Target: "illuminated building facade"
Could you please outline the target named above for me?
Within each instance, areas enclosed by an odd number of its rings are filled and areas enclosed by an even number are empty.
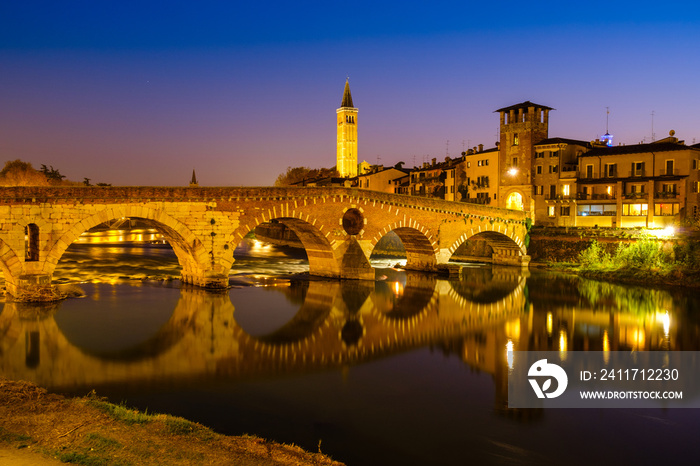
[[[346,80],[341,107],[336,110],[337,116],[337,170],[342,178],[349,178],[357,176],[358,172],[357,131],[357,119],[358,109],[353,107],[353,103],[348,81]]]

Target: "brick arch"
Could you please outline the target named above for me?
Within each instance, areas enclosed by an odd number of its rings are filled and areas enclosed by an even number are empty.
[[[134,215],[130,206],[112,208],[93,214],[75,223],[53,246],[48,252],[45,268],[51,268],[45,272],[51,274],[68,247],[86,231],[111,219],[123,217],[146,219],[165,236],[175,253],[182,268],[183,277],[197,276],[208,267],[210,259],[200,239],[191,232],[189,228],[179,221],[162,212],[143,206],[138,207],[138,215]]]
[[[337,262],[332,245],[328,239],[330,235],[330,228],[320,222],[315,215],[296,209],[290,212],[280,206],[269,210],[266,216],[264,212],[250,219],[228,236],[234,250],[244,236],[261,224],[275,219],[286,226],[295,233],[302,243],[306,252],[309,263],[310,273],[314,275],[336,277],[340,276],[340,268]]]
[[[374,237],[371,242],[372,250],[388,232],[393,231],[399,238],[403,244],[406,251],[407,262],[405,268],[411,270],[435,270],[437,266],[437,262],[438,252],[429,229],[421,226],[415,222],[410,220],[406,222],[400,221],[382,229],[380,238]],[[413,225],[415,226],[404,226],[404,223]]]
[[[23,257],[21,258],[17,255],[16,251],[9,246],[6,242],[0,239],[0,269],[3,273],[6,282],[12,286],[16,285],[16,279],[21,275],[22,271]]]
[[[486,240],[489,245],[493,247],[511,250],[516,250],[523,255],[527,254],[526,248],[521,238],[515,232],[513,228],[497,223],[486,222],[471,228],[454,241],[448,249],[450,256],[463,244],[470,239],[477,236]]]
[[[531,208],[528,204],[526,207],[525,203],[528,198],[523,190],[519,188],[512,188],[508,190],[507,190],[504,195],[502,200],[506,205],[508,200],[508,199],[511,195],[515,193],[520,195],[523,203],[523,207],[522,211],[527,211]]]
[[[233,249],[238,245],[245,235],[254,230],[258,225],[275,220],[285,225],[297,235],[305,249],[309,263],[309,271],[312,275],[338,278],[347,275],[342,267],[342,262],[351,242],[333,244],[333,238],[343,229],[338,223],[344,211],[340,205],[334,199],[328,202],[314,204],[299,200],[292,202],[283,202],[272,206],[254,216],[244,219],[242,224],[227,237]],[[328,213],[329,209],[334,209],[331,219],[322,219],[324,213]],[[342,232],[343,239],[347,239],[347,234]]]

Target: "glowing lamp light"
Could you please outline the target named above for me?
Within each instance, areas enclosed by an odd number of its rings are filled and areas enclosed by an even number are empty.
[[[515,167],[511,168],[506,172],[511,176],[515,176],[518,172],[517,168],[513,168]]]

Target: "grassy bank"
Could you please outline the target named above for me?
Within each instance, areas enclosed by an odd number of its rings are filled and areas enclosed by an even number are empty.
[[[42,464],[42,458],[83,465],[189,465],[194,464],[279,465],[341,465],[320,453],[310,453],[293,445],[283,445],[252,436],[226,436],[218,434],[203,426],[181,418],[160,414],[148,414],[110,403],[94,395],[70,399],[49,393],[31,383],[10,381],[0,378],[0,447],[36,452],[36,464]]]
[[[669,245],[665,245],[653,238],[644,237],[632,243],[619,243],[611,253],[608,248],[603,247],[596,241],[592,241],[589,247],[579,254],[578,264],[558,264],[553,267],[573,271],[584,277],[629,283],[700,287],[700,244],[694,241]]]

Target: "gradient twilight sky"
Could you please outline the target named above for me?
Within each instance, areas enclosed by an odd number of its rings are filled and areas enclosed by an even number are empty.
[[[268,2],[94,1],[23,1],[4,1],[0,7],[0,162],[19,158],[36,166],[51,164],[70,179],[125,185],[187,185],[194,167],[201,186],[268,186],[289,166],[329,167],[335,165],[336,145],[335,110],[340,106],[345,78],[349,75],[354,104],[358,109],[359,160],[390,165],[403,160],[408,167],[434,157],[442,161],[447,153],[456,158],[466,146],[494,147],[498,125],[496,109],[528,100],[557,109],[550,114],[549,136],[591,140],[606,132],[606,107],[610,107],[609,128],[615,143],[634,144],[652,138],[652,110],[656,140],[665,137],[671,128],[688,143],[700,142],[700,4],[696,2],[599,1],[461,2],[374,1]]]

